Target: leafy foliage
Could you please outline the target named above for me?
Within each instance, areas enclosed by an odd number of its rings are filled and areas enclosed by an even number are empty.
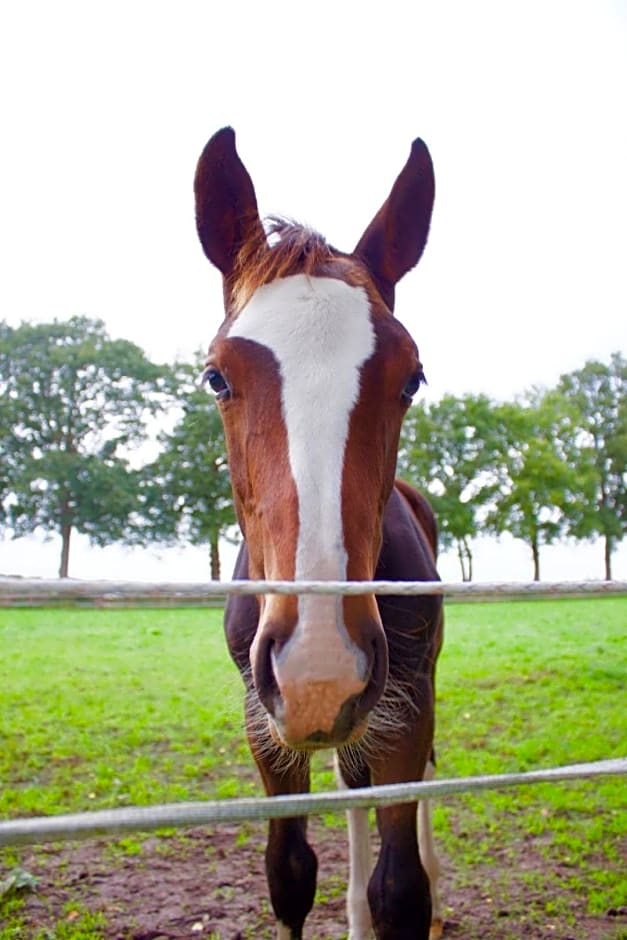
[[[582,369],[560,377],[559,390],[573,406],[573,429],[579,452],[581,465],[585,466],[589,482],[589,498],[569,515],[569,533],[578,538],[588,538],[599,534],[605,541],[606,578],[611,578],[611,555],[614,547],[624,537],[627,530],[627,360],[617,352],[612,357],[609,365],[590,360]]]
[[[178,396],[182,407],[182,415],[171,433],[162,433],[159,439],[163,449],[160,456],[142,470],[141,499],[145,530],[149,538],[165,542],[183,539],[195,545],[209,544],[212,579],[220,580],[219,539],[228,535],[235,519],[221,418],[205,389],[199,387],[198,378],[200,368],[179,364],[174,371]]]
[[[565,532],[567,508],[586,499],[590,481],[579,465],[570,432],[572,416],[563,398],[555,393],[534,392],[528,395],[526,401],[499,405],[494,411],[494,421],[500,440],[499,492],[486,520],[488,529],[498,533],[506,531],[526,542],[531,548],[535,580],[540,579],[540,546],[554,542]]]
[[[126,455],[146,438],[148,418],[161,408],[167,392],[166,371],[150,362],[139,347],[125,340],[110,340],[101,321],[75,316],[70,321],[35,325],[25,323],[14,329],[3,323],[0,335],[0,423],[3,429],[0,439],[4,515],[16,538],[39,529],[62,535],[61,577],[68,575],[70,537],[73,529],[83,532],[95,543],[103,545],[124,537],[136,502],[137,482]]]
[[[38,879],[23,868],[17,867],[12,870],[4,879],[0,880],[0,899],[12,896],[21,892],[32,891],[37,888]]]
[[[418,404],[410,410],[404,425],[399,456],[399,472],[413,481],[428,494],[439,522],[441,543],[445,548],[456,544],[463,580],[472,580],[472,554],[470,540],[478,534],[481,511],[493,494],[495,487],[494,465],[496,444],[494,435],[493,404],[486,396],[467,396],[460,398],[446,396],[429,408]]]
[[[481,532],[508,533],[527,542],[532,553],[534,577],[540,578],[540,548],[568,535],[579,539],[601,535],[605,541],[605,577],[611,579],[611,555],[627,529],[627,362],[617,353],[608,365],[590,361],[579,371],[562,377],[556,390],[533,390],[517,401],[497,404],[484,396],[445,397],[431,405],[417,404],[410,409],[402,431],[398,472],[426,492],[438,516],[443,547],[456,546],[464,580],[472,578],[472,539]]]

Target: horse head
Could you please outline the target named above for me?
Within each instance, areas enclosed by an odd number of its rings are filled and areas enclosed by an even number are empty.
[[[197,229],[205,254],[223,275],[225,318],[209,349],[205,378],[215,392],[223,419],[236,509],[248,550],[250,578],[275,580],[372,580],[381,547],[383,510],[392,490],[402,418],[424,376],[416,345],[393,314],[395,285],[419,260],[427,239],[434,195],[433,167],[426,145],[418,138],[390,193],[351,253],[337,251],[315,232],[283,220],[261,222],[253,183],[236,150],[234,131],[225,127],[210,139],[199,160],[195,183]],[[383,693],[388,669],[387,645],[374,595],[347,597],[273,595],[260,599],[260,616],[250,654],[253,685],[269,716],[275,738],[292,748],[305,749],[339,745],[358,739],[367,725],[367,715]]]

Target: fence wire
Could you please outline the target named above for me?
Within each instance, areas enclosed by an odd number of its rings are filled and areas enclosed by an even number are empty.
[[[555,783],[569,780],[594,778],[603,775],[627,775],[627,757],[527,772],[397,784],[312,794],[167,804],[145,807],[132,807],[0,822],[0,846],[34,844],[78,840],[172,827],[186,827],[338,812],[349,808],[378,806],[438,798],[458,794],[540,783]]]

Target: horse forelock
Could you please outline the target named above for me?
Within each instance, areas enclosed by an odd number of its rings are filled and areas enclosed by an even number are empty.
[[[275,280],[298,274],[304,274],[311,277],[318,276],[335,277],[346,281],[353,286],[369,286],[370,280],[366,270],[349,255],[343,254],[330,245],[322,235],[309,227],[283,217],[271,216],[264,220],[264,226],[243,244],[238,254],[231,282],[231,292],[232,312],[239,313],[257,290]]]

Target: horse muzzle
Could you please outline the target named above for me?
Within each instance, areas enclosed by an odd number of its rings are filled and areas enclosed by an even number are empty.
[[[358,643],[339,636],[339,644],[306,643],[306,630],[295,631],[295,635],[286,641],[279,625],[265,624],[251,652],[254,685],[260,699],[270,718],[271,732],[279,744],[299,750],[313,750],[344,745],[360,738],[367,728],[368,714],[381,697],[387,680],[388,664],[387,642],[380,623],[371,620],[360,625]]]

